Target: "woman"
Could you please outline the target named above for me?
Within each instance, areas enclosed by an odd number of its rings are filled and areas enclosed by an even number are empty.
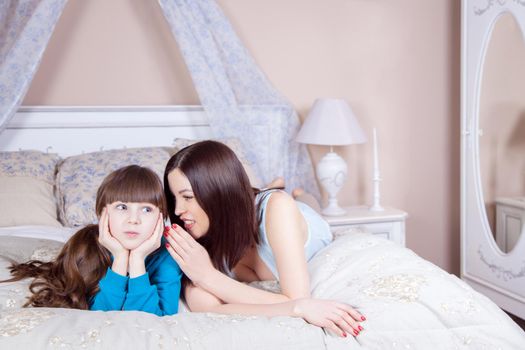
[[[181,150],[169,160],[163,177],[169,215],[173,226],[167,231],[168,250],[192,283],[186,283],[183,294],[191,311],[245,314],[280,315],[300,316],[311,323],[330,329],[344,337],[348,332],[356,336],[363,328],[358,322],[364,320],[363,316],[346,304],[330,301],[311,299],[307,262],[315,253],[332,241],[328,224],[312,209],[302,203],[296,203],[289,195],[276,189],[264,190],[252,189],[247,176],[239,160],[226,145],[213,141],[202,141]],[[272,293],[248,286],[242,282],[279,279],[282,293]]]

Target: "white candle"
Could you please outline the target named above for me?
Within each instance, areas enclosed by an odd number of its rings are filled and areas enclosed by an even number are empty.
[[[373,174],[373,203],[369,210],[374,211],[382,211],[384,210],[380,204],[380,195],[379,182],[381,181],[378,162],[378,154],[377,135],[376,128],[373,128],[373,167],[374,165]]]
[[[374,171],[374,175],[376,175],[379,171],[378,160],[378,156],[377,137],[376,128],[373,128],[373,153]]]

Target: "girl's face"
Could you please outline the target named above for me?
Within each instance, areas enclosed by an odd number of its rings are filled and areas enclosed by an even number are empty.
[[[154,230],[160,214],[159,208],[150,203],[128,202],[122,202],[118,201],[107,205],[107,209],[110,232],[121,244],[125,248],[129,250],[135,249],[151,236]]]
[[[207,215],[195,198],[191,185],[187,177],[177,168],[168,174],[168,181],[170,190],[174,197],[176,205],[175,210],[175,215],[179,217],[184,223],[185,229],[196,239],[205,235],[209,229],[209,219]]]

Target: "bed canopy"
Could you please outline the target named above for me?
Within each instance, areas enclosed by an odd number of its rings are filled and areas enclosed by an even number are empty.
[[[268,182],[276,176],[283,176],[289,189],[304,187],[318,196],[317,184],[314,179],[311,163],[305,146],[295,142],[294,138],[300,125],[299,118],[291,105],[270,83],[242,44],[225,15],[213,0],[158,0],[178,44],[215,137],[220,138],[235,137],[241,141],[249,159],[264,182]],[[0,133],[3,131],[20,106],[40,63],[44,51],[68,0],[7,0],[0,3],[0,52]]]

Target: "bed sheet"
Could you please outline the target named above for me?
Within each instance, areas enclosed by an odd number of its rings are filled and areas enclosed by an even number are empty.
[[[54,308],[21,308],[27,293],[28,281],[0,284],[0,349],[35,348],[41,349],[70,348],[139,348],[243,349],[503,349],[525,349],[525,334],[509,317],[487,298],[476,292],[462,281],[421,258],[411,251],[387,240],[351,229],[317,254],[309,263],[313,296],[333,299],[350,303],[368,318],[363,324],[365,329],[358,337],[339,338],[305,322],[301,318],[248,316],[182,312],[178,315],[161,317],[140,312],[96,312]],[[23,237],[12,237],[0,237],[0,254],[24,260],[35,254],[50,258],[61,245],[55,241]],[[8,259],[0,259],[0,279],[7,276]],[[269,289],[279,288],[277,282],[263,282],[256,286]],[[8,240],[12,243],[4,249],[4,243]]]

